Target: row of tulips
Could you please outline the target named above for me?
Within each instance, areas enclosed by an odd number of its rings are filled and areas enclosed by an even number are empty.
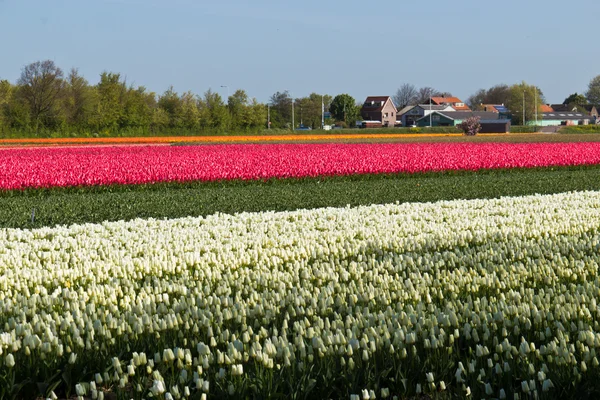
[[[145,146],[30,148],[0,150],[0,189],[19,189],[37,187],[119,184],[134,184],[176,181],[206,181],[236,179],[258,179],[339,175],[393,173],[410,173],[431,171],[576,165],[600,163],[600,142],[592,143],[525,143],[517,144],[495,143],[365,144],[266,144],[195,146]]]
[[[0,397],[71,396],[104,399],[107,392],[128,399],[155,398],[166,399],[249,396],[259,398],[281,395],[291,398],[402,398],[443,392],[455,397],[574,398],[599,389],[600,323],[598,264],[600,260],[600,191],[545,196],[308,210],[278,213],[270,212],[164,220],[140,220],[27,230],[0,229]]]

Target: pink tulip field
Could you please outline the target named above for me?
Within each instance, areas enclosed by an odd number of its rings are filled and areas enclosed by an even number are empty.
[[[402,144],[394,143],[371,144],[231,144],[204,146],[91,146],[50,148],[16,148],[0,150],[0,188],[5,190],[31,188],[172,182],[230,180],[255,180],[259,179],[364,174],[415,173],[433,171],[545,167],[550,166],[591,165],[600,163],[600,142],[582,143],[421,143]]]

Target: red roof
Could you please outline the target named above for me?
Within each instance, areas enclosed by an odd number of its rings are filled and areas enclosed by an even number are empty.
[[[450,104],[457,111],[470,111],[469,107],[465,105],[463,101],[456,97],[431,97],[431,101],[435,104],[441,105],[442,104]],[[456,103],[461,103],[464,105],[460,106],[456,106]]]
[[[540,108],[540,112],[547,112],[551,113],[554,112],[553,108],[551,106],[544,104],[543,104],[539,106]]]

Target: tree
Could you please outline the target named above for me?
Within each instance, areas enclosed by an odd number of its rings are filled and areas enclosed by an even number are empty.
[[[429,104],[431,97],[436,97],[441,95],[442,93],[431,87],[423,87],[418,90],[417,99],[417,104]]]
[[[198,101],[198,105],[200,112],[200,121],[201,127],[216,130],[226,130],[230,119],[229,113],[227,107],[219,94],[209,89],[204,93],[204,97]]]
[[[197,97],[189,90],[181,95],[180,100],[180,118],[181,124],[185,129],[192,130],[197,129],[200,125],[201,114],[198,105]]]
[[[277,92],[271,96],[270,101],[271,112],[270,118],[272,127],[277,128],[291,127],[292,113],[292,99],[287,90],[283,92]]]
[[[596,104],[594,105],[600,104],[600,75],[598,75],[591,80],[588,85],[588,92],[587,90],[585,97],[586,95],[587,101],[591,104]]]
[[[576,92],[567,97],[563,102],[564,105],[569,105],[580,106],[588,104],[588,102],[586,96],[582,94],[579,94]]]
[[[474,94],[469,97],[466,102],[469,107],[475,110],[480,109],[482,104],[507,104],[510,94],[509,86],[505,84],[499,84],[487,89],[480,89]]]
[[[315,93],[311,93],[308,97],[297,99],[295,105],[296,112],[301,124],[316,129],[321,127],[322,114],[323,110],[322,106],[331,102],[332,98],[328,95],[323,95]]]
[[[156,106],[156,97],[155,93],[146,91],[146,88],[142,86],[135,88],[132,86],[125,90],[123,104],[124,110],[123,117],[121,121],[121,127],[126,128],[136,128],[144,130],[148,130],[153,120],[153,110]]]
[[[98,100],[97,93],[94,88],[90,87],[86,79],[80,76],[77,69],[72,68],[66,80],[64,100],[63,104],[67,126],[71,129],[78,131],[89,129],[90,126],[95,125],[97,121],[94,121],[94,112],[98,106]]]
[[[485,100],[486,98],[487,93],[486,89],[479,89],[473,94],[467,98],[466,103],[472,110],[480,110],[482,104],[486,104]]]
[[[174,91],[172,85],[160,96],[158,102],[158,106],[167,116],[168,122],[168,126],[172,128],[183,128],[182,113],[182,108],[183,108],[181,99],[178,94]],[[162,114],[160,119],[162,120]],[[155,114],[155,118],[157,117]]]
[[[259,103],[254,97],[248,107],[248,119],[246,123],[246,129],[250,129],[261,130],[267,127],[267,104]]]
[[[28,104],[34,126],[35,132],[38,132],[41,126],[51,126],[56,125],[56,118],[59,111],[59,101],[63,87],[63,71],[50,60],[33,62],[23,68],[18,83],[22,88],[20,95]]]
[[[524,125],[529,121],[533,121],[537,110],[538,117],[541,116],[540,105],[545,103],[544,95],[540,89],[534,85],[530,85],[523,81],[519,84],[515,84],[511,86],[509,92],[510,94],[507,102],[507,106],[510,110],[513,116],[513,123],[516,125]],[[523,104],[525,104],[524,110],[526,114],[523,114]],[[538,110],[535,109],[536,101],[538,106]]]
[[[9,121],[7,116],[8,112],[8,108],[12,97],[13,88],[9,81],[5,80],[0,80],[0,132],[9,125]]]
[[[330,110],[331,114],[335,120],[339,121],[343,121],[347,126],[353,125],[360,116],[360,108],[356,104],[355,99],[351,96],[347,94],[341,94],[334,97],[330,105]]]
[[[414,105],[418,104],[419,92],[414,85],[405,83],[398,89],[393,97],[393,100],[398,110],[399,110],[407,106]]]
[[[243,89],[238,89],[228,98],[228,102],[227,106],[231,117],[231,126],[234,130],[239,129],[246,129],[248,126],[249,113],[249,109],[248,105],[249,99],[247,94]]]
[[[480,118],[476,116],[474,117],[468,117],[458,125],[458,128],[462,130],[465,135],[470,136],[475,136],[481,131]]]
[[[124,100],[127,89],[125,82],[120,81],[120,74],[104,71],[100,77],[100,81],[96,86],[99,98],[98,105],[98,128],[107,129],[111,131],[115,131],[119,129],[122,122],[124,111]]]

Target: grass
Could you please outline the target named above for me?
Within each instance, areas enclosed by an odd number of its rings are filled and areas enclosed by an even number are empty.
[[[600,125],[584,125],[580,126],[565,126],[560,129],[560,133],[569,134],[596,134],[600,133]]]
[[[406,175],[373,175],[257,181],[227,181],[206,183],[198,182],[180,184],[168,183],[133,186],[117,186],[40,189],[21,191],[7,191],[0,193],[0,227],[29,228],[79,223],[92,223],[140,218],[171,218],[208,215],[218,212],[228,213],[290,210],[332,206],[336,207],[403,202],[424,202],[455,199],[490,198],[505,196],[554,193],[581,190],[600,190],[600,166],[584,166],[537,169],[489,170],[477,172],[453,172]]]

